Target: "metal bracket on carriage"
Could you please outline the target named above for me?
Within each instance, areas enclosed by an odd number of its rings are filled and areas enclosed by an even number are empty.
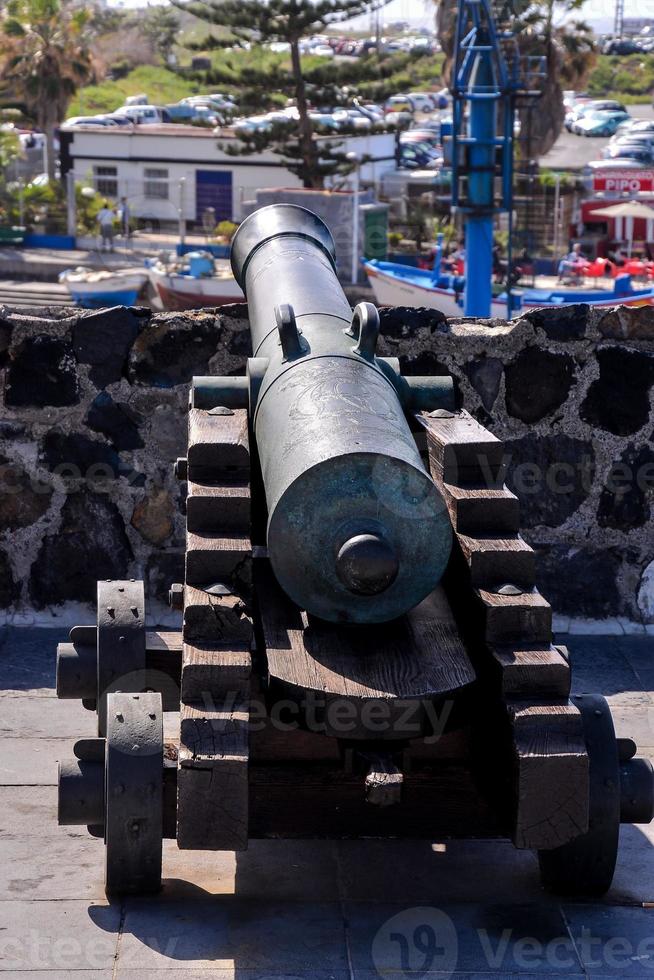
[[[98,713],[98,733],[104,736],[107,695],[112,691],[137,692],[156,690],[162,694],[165,710],[177,710],[179,703],[179,687],[181,668],[181,635],[174,632],[145,631],[145,599],[143,582],[134,580],[98,581],[97,626],[76,626],[71,629],[68,642],[58,644],[56,667],[56,695],[62,699],[81,699],[84,707]]]

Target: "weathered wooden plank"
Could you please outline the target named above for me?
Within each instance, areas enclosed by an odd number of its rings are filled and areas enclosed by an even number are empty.
[[[486,536],[473,537],[459,533],[457,537],[459,546],[469,569],[471,584],[476,587],[492,587],[509,583],[525,589],[531,589],[535,583],[536,568],[534,550],[518,535],[511,537],[497,538]]]
[[[186,505],[187,529],[192,532],[228,532],[247,533],[250,521],[250,488],[246,485],[225,485],[201,484],[189,481]]]
[[[447,505],[453,528],[456,532],[472,535],[483,533],[500,536],[518,533],[519,528],[519,500],[506,486],[490,489],[484,486],[461,486],[443,481],[438,470],[434,469],[432,475]]]
[[[576,705],[567,700],[539,702],[509,699],[507,706],[514,733],[514,744],[517,760],[517,780],[516,785],[517,811],[514,838],[516,846],[533,848],[558,846],[587,829],[588,815],[588,762],[581,717]]]
[[[231,537],[219,537],[206,533],[187,532],[186,567],[186,582],[191,585],[208,585],[220,582],[227,585],[239,582],[249,584],[251,580],[251,543],[248,535],[242,534]]]
[[[169,653],[181,653],[182,647],[182,633],[178,631],[146,631],[146,652]]]
[[[471,684],[475,676],[442,591],[438,590],[406,616],[395,622],[346,630],[334,624],[311,620],[283,595],[264,559],[256,561],[257,592],[272,696],[293,698],[304,712],[309,704],[321,726],[320,731],[352,738],[395,737],[419,737],[429,724],[428,714],[434,698]],[[371,702],[379,702],[376,715],[371,709]],[[411,701],[417,702],[407,713],[407,703]]]
[[[250,462],[247,412],[243,410],[234,410],[232,415],[212,415],[206,411],[192,408],[189,412],[188,463],[188,476],[191,481],[198,482],[237,479],[247,481],[249,477]]]
[[[550,643],[552,638],[552,610],[549,604],[536,589],[517,595],[502,595],[477,588],[473,594],[476,601],[476,609],[471,609],[471,614],[477,614],[481,631],[486,642],[492,644],[508,644],[518,642],[530,644]]]
[[[226,650],[185,644],[183,649],[182,670],[181,699],[185,702],[201,702],[210,706],[226,696],[246,697],[249,693],[250,677],[252,666],[250,652],[248,648]]]
[[[513,840],[516,847],[533,849],[558,847],[587,830],[589,815],[588,759],[580,714],[571,702],[534,703],[509,701],[507,705],[513,727],[516,764],[515,788],[516,810]]]
[[[181,710],[177,792],[178,796],[178,815],[177,834],[178,846],[183,849],[224,850],[238,850],[247,848],[248,829],[248,705],[246,700],[234,698],[232,702],[209,710],[205,705],[183,704]]]
[[[503,486],[503,473],[504,450],[502,442],[482,426],[464,409],[449,418],[433,417],[423,412],[419,417],[426,430],[430,467],[444,482],[458,484],[479,484],[486,487]]]
[[[579,736],[583,732],[580,713],[575,705],[570,700],[543,701],[515,699],[509,699],[507,703],[510,719],[516,732],[524,733],[526,739],[532,739],[536,745],[542,738],[557,741],[565,747],[569,736]]]
[[[455,762],[442,761],[436,766],[405,773],[400,806],[373,807],[365,802],[361,773],[348,773],[333,763],[317,763],[255,766],[250,769],[250,838],[329,838],[388,837],[426,840],[473,837],[501,837],[510,835],[511,828],[499,813],[494,813],[478,790],[468,768]]]
[[[567,698],[570,692],[571,674],[569,663],[555,647],[551,645],[537,648],[524,648],[523,646],[491,647],[491,653],[500,670],[500,691],[504,697],[554,697]]]
[[[252,623],[245,600],[238,595],[218,596],[186,584],[184,594],[183,635],[184,642],[196,645],[209,645],[216,647],[229,648],[235,644],[249,648],[252,636]]]

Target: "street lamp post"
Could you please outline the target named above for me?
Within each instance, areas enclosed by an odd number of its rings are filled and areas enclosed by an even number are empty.
[[[353,201],[352,232],[351,278],[353,284],[358,283],[359,261],[359,210],[360,188],[360,158],[358,154],[354,152],[349,152],[346,157],[354,166],[353,174],[354,178]]]

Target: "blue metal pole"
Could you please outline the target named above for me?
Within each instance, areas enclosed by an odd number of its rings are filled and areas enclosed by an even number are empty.
[[[465,316],[490,317],[492,296],[491,281],[492,274],[493,218],[492,212],[494,199],[493,174],[494,167],[497,100],[489,96],[496,88],[490,52],[484,50],[475,52],[475,63],[471,73],[469,89],[470,97],[469,133],[472,141],[469,145],[468,164],[468,191],[466,207],[472,209],[466,213],[465,224],[466,275],[464,297],[464,312]],[[486,94],[485,98],[475,98],[475,94],[480,95]]]

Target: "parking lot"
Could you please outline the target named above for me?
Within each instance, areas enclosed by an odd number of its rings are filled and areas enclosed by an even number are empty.
[[[580,170],[590,161],[600,159],[602,150],[609,142],[608,138],[588,137],[583,137],[568,132],[564,129],[554,146],[547,154],[540,158],[541,169],[565,170]],[[651,104],[626,106],[633,119],[654,120],[654,109]]]

